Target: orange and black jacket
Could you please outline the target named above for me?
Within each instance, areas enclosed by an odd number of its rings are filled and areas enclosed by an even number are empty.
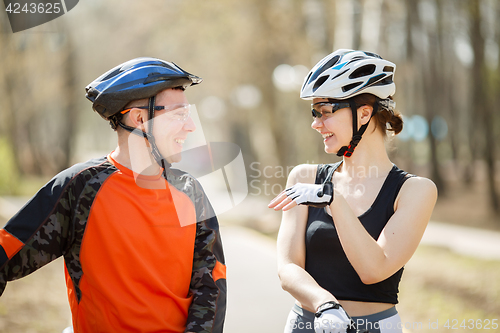
[[[0,296],[7,282],[27,275],[60,256],[64,257],[67,289],[75,332],[222,332],[226,305],[226,284],[224,259],[217,220],[207,198],[198,182],[187,173],[169,168],[165,179],[160,173],[156,176],[138,176],[108,156],[76,165],[60,173],[44,186],[0,231]]]

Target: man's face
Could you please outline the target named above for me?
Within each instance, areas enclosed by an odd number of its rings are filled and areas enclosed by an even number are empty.
[[[194,131],[196,127],[190,115],[185,121],[176,116],[177,112],[168,107],[176,105],[180,107],[189,103],[183,90],[177,89],[166,89],[156,95],[156,106],[165,106],[168,110],[159,110],[155,111],[153,130],[153,134],[157,146],[161,154],[170,163],[181,161],[181,155],[183,143],[189,133]]]

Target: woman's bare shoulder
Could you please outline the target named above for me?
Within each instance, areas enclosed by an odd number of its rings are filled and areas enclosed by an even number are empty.
[[[404,187],[406,187],[406,192],[411,192],[415,191],[422,192],[426,194],[431,194],[435,192],[436,196],[437,194],[437,187],[433,181],[429,179],[424,177],[414,176],[415,177],[411,177],[405,182]]]
[[[316,178],[317,168],[318,170],[318,164],[301,164],[294,167],[291,171],[288,177],[287,186],[291,186],[297,183],[314,183]]]
[[[437,187],[433,181],[429,179],[424,177],[414,176],[406,180],[402,187],[398,196],[397,204],[401,201],[405,202],[409,204],[416,201],[425,201],[433,207],[437,199],[438,194]]]

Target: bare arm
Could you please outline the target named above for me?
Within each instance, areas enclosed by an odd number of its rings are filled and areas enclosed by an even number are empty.
[[[331,293],[320,287],[317,283],[305,270],[305,235],[308,211],[308,207],[301,205],[292,210],[283,211],[282,221],[277,240],[278,268],[278,272],[282,288],[293,296],[306,309],[313,312],[322,304],[328,301],[337,301]],[[293,169],[289,176],[287,183],[287,188],[292,186],[297,183],[314,183],[317,165],[299,165]]]
[[[388,222],[377,240],[373,239],[364,228],[341,194],[336,191],[334,200],[330,206],[334,222],[343,248],[349,260],[364,284],[373,284],[384,280],[392,275],[408,262],[415,251],[422,237],[429,220],[437,198],[437,189],[433,182],[424,178],[417,177],[408,179],[402,187],[397,200],[395,212]]]

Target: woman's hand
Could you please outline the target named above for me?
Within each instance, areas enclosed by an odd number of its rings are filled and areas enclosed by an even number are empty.
[[[356,332],[355,324],[351,318],[338,303],[330,301],[323,304],[319,307],[315,315],[314,328],[316,333],[345,333]]]
[[[313,206],[313,207],[322,208],[332,203],[334,195],[333,186],[332,182],[326,182],[323,184],[310,184],[298,183],[286,189],[271,201],[268,207],[277,210],[281,210],[286,211],[294,207],[299,204]]]

